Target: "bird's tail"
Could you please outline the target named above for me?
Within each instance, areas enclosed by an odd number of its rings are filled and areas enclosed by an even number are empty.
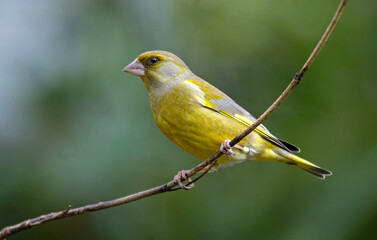
[[[299,157],[289,152],[283,150],[278,154],[283,157],[284,157],[284,162],[291,165],[295,165],[300,168],[312,174],[321,179],[325,179],[326,176],[328,176],[332,175],[332,172],[315,165],[310,162]]]

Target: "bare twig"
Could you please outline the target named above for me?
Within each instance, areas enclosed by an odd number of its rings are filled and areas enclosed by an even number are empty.
[[[105,209],[134,201],[150,196],[161,193],[173,190],[172,188],[178,184],[174,181],[170,181],[170,182],[154,188],[116,199],[71,209],[71,205],[65,210],[44,215],[31,219],[29,219],[17,224],[3,228],[0,234],[0,239],[4,239],[18,232],[46,222],[94,211]],[[315,59],[326,42],[338,21],[342,13],[347,2],[347,0],[342,0],[334,16],[325,32],[306,62],[301,69],[295,76],[288,86],[275,102],[247,129],[236,137],[229,143],[232,147],[239,142],[270,116],[290,94],[301,81],[303,76]],[[203,176],[212,168],[216,160],[223,154],[219,151],[206,160],[187,172],[188,177],[190,177],[206,167],[209,166],[205,172],[193,181],[196,181]]]
[[[216,163],[217,161],[217,159],[216,159],[207,167],[206,167],[205,171],[195,179],[190,182],[189,182],[184,186],[188,187],[193,184],[200,179],[209,172]],[[172,188],[167,191],[174,191],[182,189],[179,187],[175,187],[177,188]]]

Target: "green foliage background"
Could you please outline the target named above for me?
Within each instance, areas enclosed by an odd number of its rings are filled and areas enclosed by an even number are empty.
[[[170,181],[177,171],[195,166],[199,161],[174,145],[158,130],[153,121],[145,88],[140,79],[122,72],[122,68],[144,51],[158,49],[171,51],[183,59],[195,73],[221,89],[257,117],[275,100],[303,64],[330,21],[339,1],[265,0],[242,1],[152,0],[69,0],[63,1],[31,0],[1,0],[0,5],[0,228],[41,214],[64,209],[70,204],[74,207],[111,199],[146,189]],[[300,85],[289,99],[264,123],[274,134],[301,147],[301,156],[334,172],[333,176],[323,181],[288,165],[266,162],[247,162],[206,176],[193,190],[162,194],[119,207],[44,224],[15,235],[12,239],[287,239],[377,239],[377,107],[377,47],[377,2],[370,0],[350,1],[335,31]]]

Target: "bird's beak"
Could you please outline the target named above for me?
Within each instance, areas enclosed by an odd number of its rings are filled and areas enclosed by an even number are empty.
[[[123,72],[127,72],[136,76],[138,76],[140,77],[145,75],[145,69],[143,65],[136,59],[136,60],[131,63],[124,68],[123,71]]]

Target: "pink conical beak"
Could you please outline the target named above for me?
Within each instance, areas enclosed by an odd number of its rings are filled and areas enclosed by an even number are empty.
[[[144,76],[145,74],[145,69],[143,65],[136,59],[136,60],[131,63],[124,68],[123,71],[126,72],[127,72],[136,76]]]

